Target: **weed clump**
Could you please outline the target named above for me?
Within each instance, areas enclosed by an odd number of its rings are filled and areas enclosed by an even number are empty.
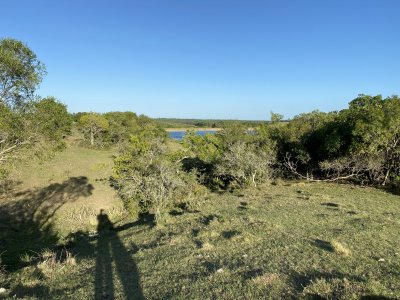
[[[349,256],[351,253],[349,249],[347,248],[341,243],[335,240],[334,239],[331,243],[332,247],[334,251],[335,252],[343,256]]]
[[[72,267],[77,265],[76,260],[74,255],[70,252],[64,249],[59,252],[53,251],[49,249],[45,249],[36,256],[31,258],[37,261],[36,267],[47,277],[52,277],[56,275],[60,271],[66,267]]]

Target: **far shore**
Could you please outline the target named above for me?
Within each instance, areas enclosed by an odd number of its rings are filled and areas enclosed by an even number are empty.
[[[219,131],[223,129],[221,128],[207,128],[193,127],[190,127],[186,128],[166,128],[164,129],[168,132],[185,132],[189,130],[200,131]]]

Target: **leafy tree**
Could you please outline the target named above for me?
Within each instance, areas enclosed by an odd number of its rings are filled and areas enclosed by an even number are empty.
[[[5,174],[4,169],[6,165],[12,164],[17,160],[25,160],[36,157],[41,159],[53,154],[55,150],[60,150],[64,148],[64,138],[69,132],[71,121],[65,105],[61,104],[54,97],[49,97],[36,102],[32,102],[25,105],[24,109],[13,109],[0,104],[0,162],[3,174]]]
[[[183,172],[180,172],[180,163],[169,156],[167,152],[165,134],[159,131],[157,127],[147,127],[147,129],[141,131],[136,135],[132,136],[129,144],[119,157],[115,159],[114,164],[113,181],[119,192],[124,202],[125,206],[133,215],[137,215],[141,213],[154,213],[157,224],[164,220],[167,212],[176,204],[180,202],[190,201],[196,198],[192,196],[196,191],[194,178]]]
[[[17,151],[29,144],[31,144],[34,139],[31,133],[31,129],[29,120],[25,118],[25,110],[32,99],[36,88],[41,81],[42,77],[45,73],[45,67],[37,58],[33,51],[20,41],[9,39],[0,39],[0,162],[3,166],[7,162],[11,162],[17,155]],[[4,167],[2,172],[4,174]]]
[[[207,134],[203,136],[198,135],[194,130],[188,130],[182,140],[182,145],[189,151],[189,155],[193,155],[197,157],[206,163],[213,163],[221,156],[221,152],[222,148],[221,139],[217,135],[211,134]]]
[[[79,119],[85,114],[87,113],[85,112],[78,112],[76,113],[72,113],[71,115],[73,122],[79,123]]]
[[[308,179],[316,177],[322,180],[356,179],[360,182],[379,183],[384,185],[398,177],[400,170],[400,101],[398,97],[394,96],[384,99],[380,96],[360,95],[349,103],[349,108],[339,112],[325,113],[315,112],[298,116],[275,132],[274,139],[278,142],[279,158],[291,173]]]
[[[71,115],[68,113],[66,105],[62,104],[54,97],[46,97],[37,102],[34,103],[34,107],[32,116],[35,120],[35,125],[37,128],[38,133],[42,134],[47,140],[60,141],[64,137],[69,134],[71,129],[72,119]]]
[[[17,40],[8,38],[0,40],[0,103],[9,107],[16,107],[20,106],[33,98],[36,89],[46,72],[45,67],[37,58],[34,52],[24,44]]]
[[[354,156],[363,156],[373,168],[367,168],[369,179],[373,181],[378,181],[382,184],[385,185],[392,171],[399,172],[400,162],[400,99],[396,96],[389,97],[383,100],[380,95],[374,96],[361,95],[349,103],[349,108],[346,112],[348,121],[352,128],[352,143],[350,147],[350,153]]]
[[[62,147],[63,143],[63,136],[69,131],[70,121],[66,106],[60,103],[53,96],[38,101],[34,93],[46,72],[44,66],[37,58],[34,52],[21,42],[14,39],[1,39],[0,44],[0,173],[6,174],[7,165],[12,164],[17,160],[28,159],[34,157],[43,157]]]
[[[108,130],[109,126],[109,122],[105,117],[100,114],[96,113],[86,113],[80,117],[79,122],[83,132],[86,140],[89,140],[91,146],[95,146],[95,143],[101,144],[103,141],[103,137],[104,133]]]
[[[138,122],[138,118],[136,114],[132,112],[110,112],[103,115],[108,120],[109,124],[108,133],[108,138],[109,142],[114,144],[122,142],[129,141],[130,135],[137,133],[139,127]]]
[[[29,138],[27,137],[25,132],[24,127],[23,119],[19,113],[15,113],[8,107],[3,104],[0,104],[0,162],[3,167],[0,172],[5,176],[4,164],[11,162],[12,160],[21,146],[29,142]]]
[[[284,116],[282,114],[276,113],[275,113],[271,111],[270,114],[271,115],[270,119],[272,123],[277,123],[283,120]]]

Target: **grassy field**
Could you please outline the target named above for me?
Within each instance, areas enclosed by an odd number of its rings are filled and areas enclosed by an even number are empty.
[[[328,299],[400,299],[400,197],[387,191],[348,185],[279,181],[253,189],[210,193],[200,200],[197,208],[189,211],[181,207],[172,211],[163,227],[153,227],[150,215],[134,221],[125,216],[121,204],[107,181],[112,165],[112,151],[97,151],[73,146],[41,166],[27,166],[13,177],[20,183],[2,199],[0,205],[0,251],[3,264],[7,265],[7,270],[0,273],[1,298],[12,299],[279,299],[283,298]]]

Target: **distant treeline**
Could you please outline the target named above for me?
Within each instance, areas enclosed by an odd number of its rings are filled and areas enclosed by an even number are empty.
[[[81,112],[72,114],[72,118],[75,124],[75,128],[83,134],[83,145],[100,148],[118,145],[129,141],[131,137],[136,135],[142,131],[156,131],[161,135],[166,135],[164,130],[150,118],[144,115],[137,115],[136,113],[127,111],[129,112],[108,112],[103,114],[91,112]]]
[[[211,119],[189,119],[167,118],[155,118],[156,123],[160,125],[163,128],[192,128],[190,127],[197,128],[221,128],[226,127],[235,123],[239,123],[247,127],[259,127],[259,126],[267,123],[269,121],[255,120],[233,120]]]

